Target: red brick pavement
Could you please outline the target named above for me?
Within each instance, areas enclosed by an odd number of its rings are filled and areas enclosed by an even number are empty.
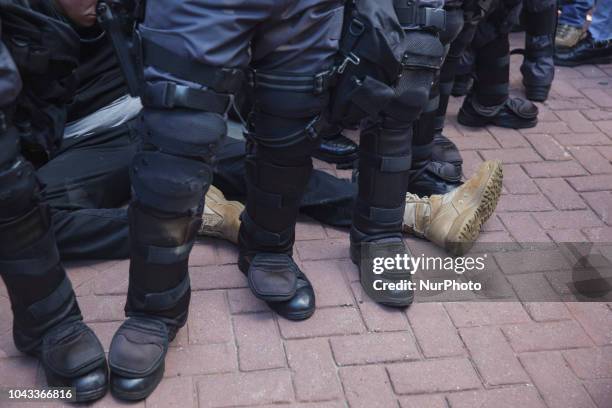
[[[540,303],[417,303],[406,312],[388,310],[362,298],[355,269],[348,258],[348,233],[307,221],[299,224],[297,258],[314,282],[320,306],[313,319],[296,324],[278,318],[251,295],[235,264],[236,250],[226,243],[206,239],[196,246],[190,260],[194,294],[189,322],[170,347],[165,380],[150,398],[134,407],[219,407],[238,406],[454,408],[473,407],[612,408],[612,304]],[[447,132],[463,150],[466,171],[471,171],[484,159],[502,158],[506,175],[504,194],[496,214],[486,227],[481,240],[491,242],[530,242],[595,241],[612,242],[612,66],[590,66],[573,69],[559,68],[549,101],[540,106],[540,123],[537,128],[523,131],[490,128],[477,131],[456,125],[455,114],[461,101],[452,99]],[[69,271],[85,316],[107,349],[120,320],[127,283],[127,261],[70,265]],[[0,288],[0,386],[41,386],[44,382],[38,362],[19,354],[12,345],[9,303],[4,288]],[[507,279],[519,296],[537,287],[546,287],[553,301],[560,298],[556,291],[562,290],[560,277],[541,268],[548,256],[555,260],[552,248],[512,269]],[[512,91],[520,92],[519,58],[513,56]],[[94,406],[110,407],[122,404],[109,396]],[[408,245],[418,248],[429,245],[409,237]],[[497,259],[501,267],[515,262],[502,256]],[[318,164],[334,174],[348,175]],[[56,406],[61,404],[46,403],[33,406]]]

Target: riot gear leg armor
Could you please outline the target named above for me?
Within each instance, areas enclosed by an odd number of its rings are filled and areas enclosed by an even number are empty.
[[[533,101],[543,101],[547,99],[554,76],[554,41],[557,19],[557,8],[556,1],[543,1],[525,0],[523,13],[526,29],[525,50],[519,50],[525,55],[521,70],[527,98]]]
[[[479,24],[472,46],[476,54],[475,67],[475,82],[470,94],[465,100],[458,116],[459,123],[467,126],[480,127],[488,124],[516,129],[534,127],[537,123],[538,108],[532,103],[522,98],[509,98],[509,71],[510,55],[508,34],[512,25],[517,21],[521,3],[516,0],[505,0],[484,21]]]
[[[249,278],[249,284],[255,295],[265,300],[282,315],[291,319],[308,318],[314,310],[314,291],[291,257],[297,209],[311,170],[310,155],[321,126],[319,117],[327,102],[326,70],[332,66],[339,38],[343,7],[341,0],[313,0],[285,3],[272,2],[264,8],[259,0],[231,0],[220,7],[209,2],[191,3],[166,0],[147,3],[143,23],[138,26],[133,46],[144,67],[143,84],[136,87],[141,94],[144,107],[142,116],[143,150],[135,157],[132,167],[134,199],[130,207],[131,246],[130,283],[126,312],[129,318],[116,333],[110,349],[111,389],[116,396],[125,399],[142,399],[150,394],[163,376],[164,360],[168,345],[187,318],[189,299],[188,257],[200,224],[204,196],[210,185],[216,144],[227,132],[225,121],[229,110],[234,104],[234,95],[243,89],[249,64],[253,71],[251,77],[255,101],[254,111],[249,121],[250,152],[247,164],[248,199],[240,233],[240,268]],[[154,346],[143,350],[143,342]]]
[[[17,349],[40,359],[49,387],[73,387],[77,402],[91,401],[102,397],[107,391],[107,369],[104,351],[94,332],[82,322],[82,318],[72,286],[60,261],[48,207],[42,204],[40,198],[40,187],[32,165],[22,157],[21,135],[13,124],[16,110],[32,100],[27,98],[15,99],[21,90],[21,80],[8,49],[0,41],[0,165],[0,275],[6,286],[13,313],[13,337]],[[66,24],[53,21],[23,5],[4,2],[0,5],[2,36],[12,42],[11,52],[16,54],[17,66],[26,73],[23,94],[33,95],[32,90],[41,84],[42,97],[61,98],[63,82],[47,77],[52,75],[43,69],[54,66],[53,74],[59,74],[63,71],[57,68],[58,54],[50,55],[48,46],[64,46],[62,31],[70,38],[77,37]],[[51,29],[57,23],[58,32]],[[28,54],[36,48],[36,55]],[[64,59],[64,63],[70,64],[70,59]],[[26,35],[20,35],[22,29]]]
[[[419,119],[415,122],[412,158],[412,169],[409,187],[409,192],[422,196],[429,196],[433,194],[444,194],[461,185],[461,172],[457,167],[445,161],[439,161],[433,160],[434,142],[434,137],[438,127],[439,116],[438,112],[442,96],[441,87],[442,89],[441,75],[446,70],[447,61],[442,64],[441,71],[436,72],[430,94],[429,101]],[[446,4],[446,28],[440,32],[440,41],[444,45],[447,55],[451,44],[463,28],[464,20],[464,11],[455,5]]]

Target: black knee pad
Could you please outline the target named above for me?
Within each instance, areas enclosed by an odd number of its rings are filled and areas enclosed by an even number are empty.
[[[130,170],[131,178],[136,200],[146,206],[168,214],[183,215],[196,215],[202,212],[204,195],[212,180],[212,171],[209,165],[201,161],[172,155],[157,151],[142,151],[135,156]]]
[[[10,163],[8,168],[0,169],[0,220],[5,219],[11,219],[19,216],[31,209],[36,205],[39,187],[33,166],[20,157],[15,161]]]
[[[221,115],[214,113],[183,109],[165,110],[148,108],[143,111],[142,120],[143,141],[160,151],[171,155],[195,158],[207,162],[211,161],[218,144],[227,134],[227,125],[225,120]]]
[[[397,95],[382,112],[397,121],[412,122],[416,120],[429,103],[429,99],[432,83],[434,79],[435,72],[426,70],[407,70],[402,75],[396,89]]]
[[[442,64],[445,52],[444,47],[436,35],[423,31],[407,32],[404,40],[406,52],[403,61],[404,69],[395,88],[395,96],[388,106],[384,108],[383,113],[398,121],[411,122],[417,119],[429,102],[429,96],[435,73],[439,70]]]
[[[288,76],[288,74],[266,74],[258,72],[254,75],[254,111],[250,119],[254,132],[250,133],[253,141],[265,148],[286,150],[291,147],[298,151],[307,148],[303,155],[308,155],[315,145],[324,124],[321,118],[321,114],[326,108],[329,101],[329,95],[326,89],[314,87],[314,76]],[[300,81],[304,81],[304,85],[300,85]]]

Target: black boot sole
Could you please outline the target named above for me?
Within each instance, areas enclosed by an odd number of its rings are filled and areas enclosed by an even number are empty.
[[[108,385],[99,389],[93,390],[86,392],[76,393],[75,398],[75,402],[79,403],[88,402],[94,401],[103,398],[106,394],[108,390]]]
[[[109,387],[112,395],[116,398],[121,400],[130,401],[138,401],[146,399],[150,395],[152,394],[162,380],[165,369],[165,360],[154,374],[155,376],[154,381],[146,388],[142,390],[136,392],[124,391],[113,387],[112,382],[112,377]],[[115,374],[111,372],[111,376],[114,376],[120,378],[126,378]]]
[[[491,118],[478,115],[478,116],[470,114],[461,108],[458,114],[457,119],[459,123],[465,126],[479,128],[491,125],[506,128],[519,129],[534,128],[537,124],[537,118],[528,120],[520,118],[506,119],[500,119],[496,117]]]
[[[576,61],[560,60],[555,58],[554,62],[556,66],[573,67],[583,65],[598,64],[603,65],[612,63],[612,56],[607,56],[605,57],[597,57]]]

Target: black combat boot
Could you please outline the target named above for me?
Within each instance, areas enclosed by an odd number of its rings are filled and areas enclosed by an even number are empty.
[[[95,334],[83,321],[71,284],[59,259],[48,208],[37,206],[22,216],[10,221],[0,221],[0,270],[10,298],[13,312],[13,335],[16,347],[21,351],[36,357],[41,361],[49,387],[67,387],[74,388],[76,402],[92,401],[104,397],[108,387],[108,372],[104,350]]]
[[[521,53],[525,56],[521,69],[527,99],[534,101],[542,102],[546,100],[550,91],[551,85],[554,78],[555,68],[553,57],[555,52],[554,41],[557,19],[557,8],[555,6],[540,10],[524,10],[525,23],[526,29],[525,50],[516,50],[512,53]]]
[[[118,398],[125,400],[141,400],[151,394],[163,377],[165,366],[165,357],[169,344],[175,337],[177,332],[187,321],[190,296],[190,284],[188,272],[188,257],[200,225],[200,217],[191,215],[179,217],[146,207],[137,202],[133,202],[129,209],[131,255],[129,289],[125,308],[128,319],[121,325],[112,340],[109,355],[109,365],[111,369],[111,392]]]
[[[249,201],[243,213],[239,236],[239,268],[248,278],[249,286],[256,297],[265,301],[269,307],[283,317],[290,320],[301,320],[309,318],[315,312],[315,295],[311,283],[292,258],[295,238],[295,224],[301,199],[312,170],[310,159],[295,166],[273,164],[265,157],[256,154],[248,156],[245,163]]]
[[[478,48],[476,54],[476,81],[470,94],[465,99],[458,115],[458,122],[463,125],[471,127],[482,127],[490,125],[508,128],[518,129],[536,127],[538,110],[534,103],[521,98],[510,98],[509,93],[509,42],[507,33],[499,33],[493,40]]]
[[[313,157],[332,164],[347,164],[355,162],[358,158],[358,145],[342,133],[342,129],[335,127],[333,127],[321,135],[321,144],[313,151]]]
[[[395,289],[377,290],[380,284],[406,282],[411,279],[410,271],[397,269],[387,270],[380,274],[374,271],[376,259],[402,257],[407,257],[411,255],[403,240],[401,231],[405,205],[406,189],[409,182],[411,163],[412,123],[402,124],[388,119],[387,123],[391,128],[375,123],[369,124],[362,130],[360,148],[359,171],[359,191],[355,206],[352,228],[350,234],[350,254],[352,262],[360,268],[361,283],[365,292],[376,302],[393,307],[407,307],[413,302],[413,291],[405,289]]]
[[[435,133],[434,139],[434,143],[432,151],[432,162],[448,163],[452,165],[456,168],[456,174],[461,175],[463,160],[458,148],[454,142],[453,142],[440,131]]]

